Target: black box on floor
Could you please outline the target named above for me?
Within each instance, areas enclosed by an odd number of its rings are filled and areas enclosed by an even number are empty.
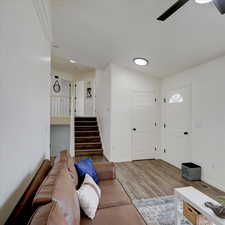
[[[182,176],[187,179],[191,181],[194,181],[201,180],[201,167],[193,163],[189,162],[187,163],[182,163]]]

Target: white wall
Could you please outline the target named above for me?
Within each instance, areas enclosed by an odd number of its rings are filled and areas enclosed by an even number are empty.
[[[96,76],[96,109],[103,145],[105,155],[109,160],[116,161],[128,161],[132,160],[132,147],[131,142],[132,134],[131,130],[132,124],[132,95],[134,91],[155,91],[159,97],[160,93],[160,80],[151,77],[138,72],[129,70],[115,65],[110,65],[103,71],[97,71]],[[159,138],[160,134],[158,130],[158,138],[157,143],[159,143]],[[159,106],[157,110],[160,110]]]
[[[115,65],[111,65],[111,144],[111,160],[116,161],[128,161],[132,160],[132,153],[131,151],[132,147],[131,143],[132,133],[131,129],[132,127],[132,99],[133,91],[155,91],[159,96],[160,90],[160,80],[154,78],[148,75],[134,71],[129,70]],[[155,141],[158,142],[159,140]]]
[[[4,222],[22,194],[31,178],[43,159],[49,157],[49,109],[50,105],[49,96],[49,83],[50,63],[50,44],[45,37],[37,15],[33,5],[33,1],[27,0],[14,1],[12,0],[1,0],[0,3],[0,65],[0,101],[1,105],[0,116],[0,180],[0,225]]]
[[[225,165],[224,161],[225,157],[225,102],[224,98],[225,94],[225,57],[222,57],[203,65],[191,69],[163,80],[162,87],[162,97],[166,90],[190,84],[192,87],[192,153],[192,161],[202,166],[203,171],[203,180],[225,191]],[[160,155],[164,160],[164,152]],[[162,113],[162,120],[164,119],[164,115]],[[164,144],[162,141],[162,148]]]
[[[101,139],[103,147],[104,153],[107,159],[111,160],[111,149],[110,145],[111,143],[110,139],[111,139],[110,135],[111,123],[110,110],[111,98],[111,86],[110,69],[109,67],[104,70],[105,71],[97,70],[96,73],[96,114],[100,131]]]
[[[51,145],[51,156],[55,157],[56,156],[62,151],[66,149],[70,149],[70,126],[68,125],[51,125]]]

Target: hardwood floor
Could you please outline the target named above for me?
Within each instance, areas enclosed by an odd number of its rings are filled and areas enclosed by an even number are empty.
[[[157,197],[168,195],[173,195],[174,191],[174,188],[188,186],[192,186],[196,188],[202,192],[215,199],[217,197],[221,195],[225,195],[225,193],[203,182],[199,181],[191,182],[186,180],[181,177],[180,170],[164,161],[160,160],[145,160],[141,161],[128,162],[120,163],[116,163],[117,172],[117,176],[123,186],[130,197],[132,199],[152,198]]]

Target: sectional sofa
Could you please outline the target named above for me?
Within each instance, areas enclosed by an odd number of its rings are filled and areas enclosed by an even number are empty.
[[[28,224],[31,225],[111,225],[144,225],[145,222],[131,202],[128,196],[120,183],[116,178],[116,169],[114,163],[110,162],[100,163],[94,163],[95,167],[100,180],[99,186],[101,190],[101,198],[95,218],[92,220],[86,217],[80,208],[79,202],[76,191],[79,187],[81,182],[78,177],[74,164],[74,160],[70,155],[68,151],[63,151],[56,159],[52,167],[49,166],[49,162],[44,162],[26,191],[6,223],[6,225]]]

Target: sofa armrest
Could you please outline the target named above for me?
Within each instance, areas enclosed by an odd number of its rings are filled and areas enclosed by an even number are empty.
[[[116,168],[114,163],[112,162],[101,162],[99,163],[94,163],[94,165],[96,169],[96,171],[101,182],[102,179],[103,180],[111,180],[116,179]]]

